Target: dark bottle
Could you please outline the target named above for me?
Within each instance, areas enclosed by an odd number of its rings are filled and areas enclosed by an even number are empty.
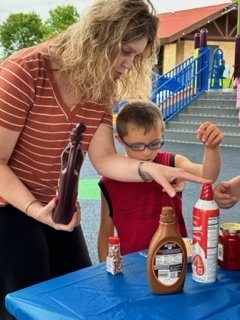
[[[177,230],[172,207],[163,207],[160,217],[160,223],[150,243],[148,251],[147,262],[148,267],[147,270],[149,284],[152,292],[156,294],[172,294],[181,291],[184,285],[187,268],[187,251],[183,240]]]
[[[76,210],[76,205],[78,190],[78,183],[80,171],[84,158],[84,154],[81,147],[81,142],[83,137],[82,134],[86,130],[86,126],[82,123],[80,123],[73,129],[70,135],[70,141],[68,145],[61,155],[61,171],[59,184],[57,198],[57,202],[56,206],[53,211],[53,219],[56,223],[67,224],[71,221],[73,215]]]

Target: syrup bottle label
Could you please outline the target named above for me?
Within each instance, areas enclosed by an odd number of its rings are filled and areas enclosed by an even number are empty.
[[[155,256],[154,263],[154,268],[155,274],[157,278],[162,284],[167,285],[172,285],[177,282],[181,274],[183,267],[183,253],[182,249],[177,243],[171,242],[166,242],[160,247]]]

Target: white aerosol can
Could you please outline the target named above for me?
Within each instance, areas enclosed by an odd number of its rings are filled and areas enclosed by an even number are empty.
[[[200,198],[196,203],[193,209],[193,234],[192,238],[193,242],[192,261],[192,276],[193,280],[200,282],[209,283],[214,282],[217,277],[218,242],[219,220],[219,209],[216,202],[213,199],[213,191],[212,186],[209,182],[203,185]]]

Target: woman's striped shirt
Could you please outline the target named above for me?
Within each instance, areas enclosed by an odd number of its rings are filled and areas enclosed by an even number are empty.
[[[22,50],[3,62],[0,67],[0,126],[19,132],[20,134],[12,155],[9,161],[9,166],[34,195],[38,199],[44,203],[49,202],[55,195],[61,167],[61,154],[69,142],[69,136],[71,131],[78,123],[83,122],[87,128],[83,137],[83,149],[85,153],[87,152],[90,142],[100,123],[104,123],[112,127],[112,115],[110,111],[106,112],[104,106],[91,103],[79,104],[75,105],[71,110],[65,105],[61,96],[52,71],[47,46],[43,45],[39,45],[34,47]]]

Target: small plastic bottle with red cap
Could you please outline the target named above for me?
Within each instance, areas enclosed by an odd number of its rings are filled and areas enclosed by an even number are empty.
[[[120,251],[120,242],[119,237],[113,236],[108,238],[108,253],[106,261],[106,266],[107,272],[108,272],[114,275],[118,274],[122,272],[122,257]]]
[[[193,280],[200,282],[209,283],[214,282],[217,277],[218,242],[219,222],[219,209],[216,203],[213,198],[213,193],[212,184],[208,183],[203,185],[201,193],[200,198],[196,203],[193,209],[193,232],[192,269],[192,276]]]

